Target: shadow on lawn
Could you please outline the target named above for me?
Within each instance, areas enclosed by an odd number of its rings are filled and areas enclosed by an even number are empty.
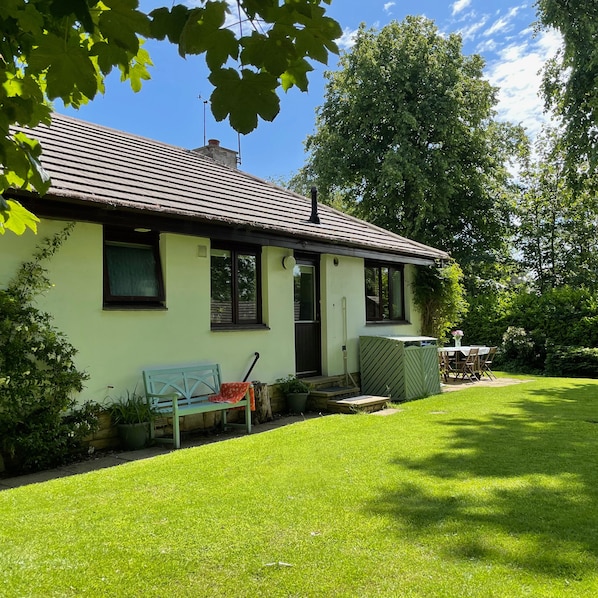
[[[372,506],[376,512],[391,515],[397,519],[403,533],[413,534],[414,538],[436,537],[447,559],[478,559],[571,580],[580,580],[587,574],[595,574],[598,561],[598,470],[596,463],[598,452],[598,385],[569,381],[552,390],[519,389],[516,400],[505,404],[506,408],[516,407],[517,413],[495,413],[482,418],[438,421],[438,425],[448,428],[444,450],[425,458],[399,457],[393,462],[404,469],[418,472],[422,477],[380,497]]]

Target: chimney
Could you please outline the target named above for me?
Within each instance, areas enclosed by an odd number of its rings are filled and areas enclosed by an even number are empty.
[[[310,217],[308,221],[315,224],[320,224],[320,220],[318,215],[317,198],[317,190],[315,186],[311,188],[311,213]]]
[[[210,158],[216,162],[235,169],[237,168],[237,152],[220,146],[220,141],[216,139],[208,139],[208,145],[192,150],[193,151]]]

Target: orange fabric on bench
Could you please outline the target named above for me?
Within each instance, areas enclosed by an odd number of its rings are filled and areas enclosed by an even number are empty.
[[[250,399],[251,411],[255,411],[255,396],[254,389],[250,382],[230,382],[221,384],[219,394],[211,395],[208,400],[211,402],[216,402],[220,403],[224,402],[235,403],[243,399],[248,389],[250,390]]]

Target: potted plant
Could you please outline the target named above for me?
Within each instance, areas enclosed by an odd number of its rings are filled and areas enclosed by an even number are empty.
[[[144,447],[148,442],[150,434],[150,425],[154,419],[156,414],[154,409],[147,401],[144,396],[134,392],[127,391],[126,395],[118,398],[107,406],[107,410],[109,413],[113,424],[116,425],[120,441],[123,447],[128,450],[136,450]]]
[[[294,375],[290,374],[284,378],[280,378],[276,381],[286,398],[288,411],[292,413],[305,413],[307,400],[310,390],[309,384],[298,378]]]

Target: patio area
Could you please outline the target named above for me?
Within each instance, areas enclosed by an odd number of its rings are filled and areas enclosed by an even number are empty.
[[[511,378],[498,378],[491,380],[487,378],[484,378],[473,381],[469,379],[457,378],[453,378],[449,377],[446,381],[443,380],[441,384],[441,390],[443,393],[461,390],[474,387],[500,387],[527,382],[532,380],[526,380]]]

